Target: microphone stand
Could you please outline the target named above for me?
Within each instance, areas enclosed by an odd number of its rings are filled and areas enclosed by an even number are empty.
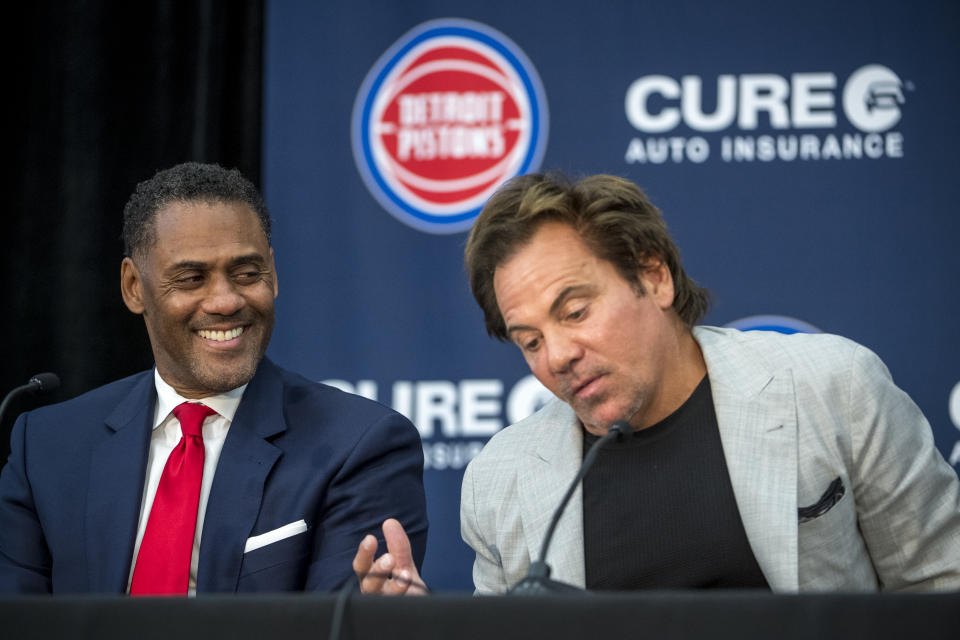
[[[14,399],[25,393],[33,393],[39,391],[45,392],[55,390],[60,384],[59,378],[55,374],[47,372],[38,374],[32,377],[27,384],[15,388],[8,393],[0,405],[0,424],[2,424],[3,419],[10,404]]]
[[[600,448],[608,442],[615,439],[619,440],[632,432],[632,427],[625,421],[618,421],[609,426],[607,433],[591,446],[577,474],[571,483],[554,513],[540,550],[539,559],[531,563],[526,576],[508,591],[507,595],[534,595],[586,593],[584,590],[569,584],[550,579],[551,569],[546,562],[546,555],[557,525],[573,493],[594,463]]]

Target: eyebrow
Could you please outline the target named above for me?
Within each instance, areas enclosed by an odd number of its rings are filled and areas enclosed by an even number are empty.
[[[247,264],[262,265],[266,263],[264,256],[258,253],[251,253],[253,254],[248,254],[231,259],[229,266],[235,266]]]
[[[247,264],[262,265],[266,262],[263,256],[256,253],[233,257],[228,264],[228,268]],[[203,270],[209,267],[209,263],[198,261],[185,260],[176,263],[170,266],[168,270],[181,270],[188,269]]]
[[[586,284],[574,285],[566,287],[557,295],[550,308],[550,315],[556,315],[560,309],[566,302],[569,298],[581,296],[593,293],[596,289],[596,285]]]
[[[506,334],[512,338],[512,334],[516,332],[525,331],[533,331],[534,329],[533,327],[526,325],[514,325],[506,328]]]
[[[590,294],[596,291],[596,286],[589,284],[583,284],[579,285],[572,285],[564,288],[556,297],[550,307],[550,315],[556,315],[562,306],[572,297],[576,297]],[[526,325],[513,325],[506,328],[506,334],[509,336],[518,331],[535,330],[534,327]]]

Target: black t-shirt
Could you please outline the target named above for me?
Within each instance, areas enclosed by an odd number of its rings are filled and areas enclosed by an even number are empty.
[[[688,400],[672,414],[654,426],[635,432],[623,442],[612,442],[599,451],[597,462],[583,480],[583,504],[586,587],[597,590],[629,590],[649,588],[769,588],[749,545],[732,491],[708,380],[706,375]],[[599,437],[584,432],[584,454]]]

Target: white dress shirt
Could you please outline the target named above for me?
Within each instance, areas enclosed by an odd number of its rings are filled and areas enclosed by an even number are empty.
[[[202,428],[204,447],[204,462],[194,540],[190,568],[188,595],[195,595],[200,544],[206,507],[219,457],[229,429],[245,389],[245,385],[224,393],[196,400],[189,400],[180,396],[154,369],[157,396],[149,454],[146,470],[146,480],[142,499],[135,546],[127,586],[128,594],[140,547],[163,470],[169,455],[182,439],[181,425],[172,410],[181,403],[190,401],[202,403],[217,413],[205,418]]]

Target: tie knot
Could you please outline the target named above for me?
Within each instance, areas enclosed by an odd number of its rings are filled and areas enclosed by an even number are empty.
[[[202,436],[201,428],[205,417],[217,413],[205,405],[194,403],[184,402],[174,408],[173,413],[178,419],[181,425],[183,435]]]

